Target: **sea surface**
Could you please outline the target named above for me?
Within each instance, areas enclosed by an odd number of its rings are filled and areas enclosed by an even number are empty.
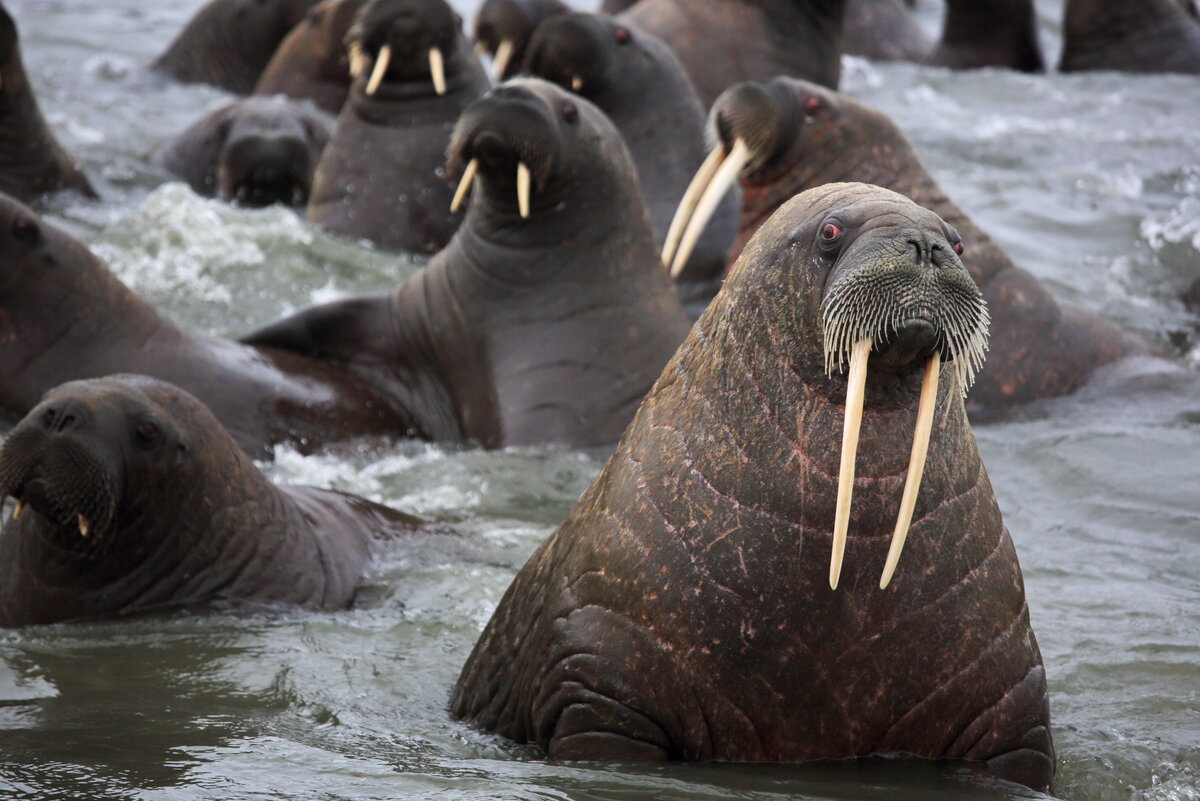
[[[601,465],[604,453],[545,448],[491,452],[416,442],[304,456],[283,447],[265,468],[276,479],[348,490],[451,524],[449,529],[400,541],[376,566],[362,608],[329,614],[210,610],[0,632],[0,799],[339,799],[1007,799],[1037,797],[1023,789],[971,780],[956,770],[881,762],[813,766],[615,765],[548,763],[535,752],[451,722],[445,707],[459,668],[514,572],[567,511]],[[1150,340],[1163,354],[1111,369],[1073,398],[1044,402],[975,426],[979,445],[1022,560],[1033,622],[1045,658],[1058,759],[1057,796],[1078,801],[1198,801],[1200,792],[1200,322],[1176,298],[1200,273],[1200,77],[1029,74],[992,70],[962,73],[846,58],[843,89],[894,116],[952,197],[1061,299],[1105,315]],[[48,215],[91,245],[135,291],[188,329],[232,336],[309,303],[395,284],[420,265],[316,233],[287,210],[243,211],[202,199],[146,166],[142,157],[154,144],[230,98],[214,88],[175,85],[146,74],[145,67],[202,2],[198,0],[4,0],[22,28],[26,62],[50,122],[96,183],[103,201],[56,200]],[[1039,0],[1045,52],[1053,64],[1060,48],[1061,0]],[[940,6],[921,0],[921,15],[932,31],[939,26]],[[463,0],[457,8],[469,20],[477,3]]]

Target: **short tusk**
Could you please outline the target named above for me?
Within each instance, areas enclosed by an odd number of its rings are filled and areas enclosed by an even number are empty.
[[[487,51],[487,46],[483,41],[479,41],[475,43],[474,48],[475,52],[479,55],[484,55]]]
[[[696,173],[685,192],[671,223],[663,248],[662,259],[664,266],[670,267],[674,254],[684,230],[694,211],[697,203],[718,168],[727,155],[722,145],[718,143],[709,154]]]
[[[940,354],[935,352],[926,362],[922,384],[912,447],[899,513],[880,582],[880,589],[885,589],[892,578],[908,533],[926,461],[938,388]]]
[[[571,91],[578,93],[583,86],[583,80],[580,76],[576,75],[572,76],[571,83]]]
[[[90,529],[90,524],[86,517],[79,513],[78,518],[78,525],[81,536],[86,537],[88,536]]]
[[[501,41],[496,50],[493,60],[493,71],[494,77],[498,80],[502,80],[505,72],[513,53],[514,41],[505,39]]]
[[[384,45],[380,50],[373,70],[365,90],[366,96],[373,96],[377,90],[389,66],[391,57],[391,50],[389,45]]]
[[[356,80],[365,68],[365,58],[363,54],[361,43],[355,42],[349,46],[349,69],[351,77]]]
[[[16,520],[19,518],[25,507],[25,499],[17,499],[12,514],[12,519]]]
[[[695,211],[687,226],[671,264],[670,274],[674,278],[681,273],[704,229],[723,197],[736,180],[738,175],[750,158],[750,150],[743,140],[739,138],[735,142],[728,156],[719,167],[696,205]]]
[[[454,195],[450,207],[451,214],[457,212],[460,207],[470,188],[476,175],[478,168],[478,159],[471,159],[465,169],[462,177]]]
[[[829,579],[831,588],[837,589],[843,560],[847,535],[855,471],[855,465],[865,392],[867,365],[872,343],[869,337],[857,341],[853,346],[850,357],[841,457],[832,544]]]
[[[522,218],[528,218],[530,211],[531,175],[529,169],[524,162],[519,162],[517,170],[517,190],[519,211]]]
[[[430,70],[435,90],[438,95],[445,95],[446,91],[446,85],[443,54],[439,48],[435,47],[430,49],[429,54],[429,62]]]

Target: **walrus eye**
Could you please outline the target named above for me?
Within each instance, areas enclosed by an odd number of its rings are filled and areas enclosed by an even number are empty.
[[[160,427],[153,420],[141,420],[135,428],[135,434],[139,442],[145,446],[151,446],[157,443],[161,435]]]
[[[32,242],[36,240],[39,234],[39,227],[37,222],[27,217],[19,217],[14,220],[11,230],[13,236],[17,241],[28,242]]]
[[[952,247],[956,255],[962,256],[965,248],[963,242],[960,240],[953,243]]]
[[[615,29],[614,34],[615,39],[618,44],[623,45],[628,44],[631,40],[631,33],[627,28],[622,27]]]
[[[578,109],[576,105],[569,101],[564,101],[562,108],[562,114],[564,119],[569,123],[576,123],[578,120]]]
[[[807,114],[814,115],[822,110],[824,105],[820,97],[812,96],[805,101],[805,109]]]
[[[831,222],[826,222],[821,229],[821,238],[827,242],[831,242],[837,239],[842,233],[842,228],[835,223]]]

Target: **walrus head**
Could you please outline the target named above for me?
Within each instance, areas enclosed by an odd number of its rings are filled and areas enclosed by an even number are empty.
[[[779,77],[764,81],[747,81],[728,88],[715,101],[709,113],[709,134],[714,146],[681,201],[664,247],[664,262],[674,273],[680,271],[721,198],[740,177],[743,190],[743,228],[747,216],[756,217],[754,228],[791,196],[809,187],[844,179],[841,173],[827,175],[823,172],[843,154],[879,130],[879,126],[895,127],[885,116],[849,98],[812,83],[788,77]],[[812,158],[819,151],[822,158]]]
[[[316,167],[329,136],[328,132],[316,117],[298,111],[292,103],[276,98],[253,97],[235,104],[220,122],[220,130],[224,135],[216,172],[218,198],[252,207],[263,207],[275,204],[302,206],[307,203]]]
[[[539,76],[590,99],[598,98],[607,88],[621,80],[621,73],[627,71],[623,66],[622,53],[636,49],[629,47],[635,40],[630,28],[606,16],[574,12],[551,17],[538,26],[529,43],[524,63],[524,72]]]
[[[493,75],[498,80],[504,80],[516,74],[524,62],[527,46],[531,37],[541,22],[551,16],[567,12],[569,8],[558,0],[485,0],[476,15],[474,26],[474,37],[477,50],[491,54],[493,61]]]
[[[631,157],[608,117],[588,101],[540,79],[519,78],[494,88],[466,109],[456,125],[448,149],[448,169],[452,172],[465,169],[451,208],[457,210],[478,175],[488,208],[499,214],[517,214],[523,219],[543,213],[560,211],[567,195],[577,198],[581,191],[625,197],[634,192],[628,203],[639,203]]]
[[[351,74],[356,80],[356,91],[371,98],[381,91],[386,96],[426,95],[430,86],[439,95],[447,94],[448,76],[461,74],[463,60],[468,57],[459,45],[461,38],[461,20],[444,0],[372,0],[358,12],[346,38]]]
[[[183,480],[182,468],[192,444],[176,421],[176,410],[162,405],[164,383],[131,375],[67,383],[51,391],[9,434],[0,449],[0,498],[14,497],[13,518],[35,528],[52,545],[85,560],[96,560],[118,545],[116,533],[144,522],[149,496],[159,487]]]
[[[888,190],[864,184],[829,184],[803,193],[784,205],[771,220],[802,220],[784,232],[761,232],[752,242],[765,244],[743,254],[730,276],[734,285],[726,289],[736,297],[739,265],[754,264],[761,270],[781,271],[782,296],[807,299],[791,309],[780,303],[781,322],[797,343],[796,371],[812,384],[823,373],[825,394],[845,397],[845,413],[829,584],[836,589],[846,540],[854,482],[855,462],[865,398],[882,405],[908,402],[908,388],[920,373],[917,420],[900,510],[880,584],[886,587],[896,566],[911,520],[929,441],[941,363],[950,363],[959,391],[964,392],[983,360],[989,320],[984,300],[959,257],[963,247],[958,234],[937,215]],[[786,245],[771,237],[786,235]]]

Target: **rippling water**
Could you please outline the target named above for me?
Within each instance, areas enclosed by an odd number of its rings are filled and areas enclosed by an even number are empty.
[[[1020,75],[1001,71],[961,73],[848,59],[844,89],[895,116],[950,194],[1060,297],[1107,315],[1155,342],[1169,358],[1119,366],[1072,399],[1036,404],[1005,421],[976,426],[977,437],[1024,567],[1034,625],[1046,660],[1059,761],[1058,795],[1070,799],[1200,800],[1200,353],[1197,320],[1174,299],[1200,272],[1200,79],[1180,77]],[[975,783],[953,772],[882,763],[807,767],[667,766],[644,767],[547,764],[530,751],[451,723],[445,711],[449,690],[474,640],[516,569],[565,513],[601,464],[602,454],[550,449],[490,453],[410,442],[393,449],[304,457],[283,449],[268,470],[278,479],[347,489],[454,524],[455,530],[402,541],[376,568],[366,608],[324,615],[216,611],[0,632],[0,798],[258,799],[493,798],[544,799],[993,799],[1030,797],[1025,790]],[[231,210],[167,183],[140,160],[153,144],[228,97],[213,88],[171,86],[142,70],[201,0],[5,0],[24,32],[25,56],[51,122],[99,185],[103,204],[60,201],[52,215],[93,246],[135,290],[187,327],[224,334],[239,333],[301,305],[352,291],[393,285],[416,265],[314,233],[288,212]],[[1047,56],[1057,56],[1060,1],[1040,2]],[[925,0],[922,14],[936,27],[938,8]],[[469,19],[475,2],[456,4]]]

